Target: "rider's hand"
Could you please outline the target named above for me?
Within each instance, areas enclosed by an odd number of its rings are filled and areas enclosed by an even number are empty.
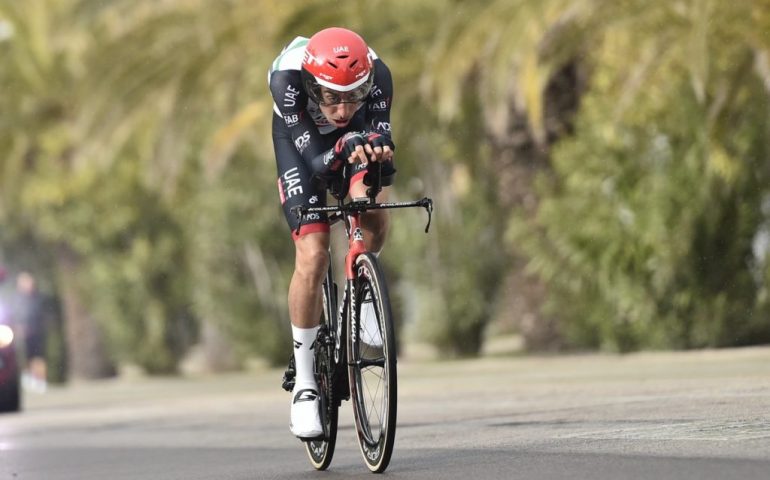
[[[364,147],[365,151],[370,157],[372,161],[377,162],[391,161],[395,147],[389,136],[371,132],[366,134],[367,143]]]
[[[348,132],[337,141],[334,148],[335,155],[340,159],[349,163],[354,163],[359,162],[365,165],[368,163],[367,153],[365,149],[368,145],[365,136],[358,132]]]

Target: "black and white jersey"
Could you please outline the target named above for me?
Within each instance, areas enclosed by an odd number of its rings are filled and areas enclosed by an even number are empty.
[[[273,107],[276,114],[283,119],[297,150],[308,164],[328,151],[329,137],[338,137],[351,130],[374,132],[391,136],[390,113],[393,92],[392,76],[389,69],[370,48],[374,66],[374,83],[369,95],[361,105],[348,126],[339,129],[325,118],[316,102],[309,97],[302,86],[301,69],[308,38],[298,36],[288,45],[274,61],[268,75],[268,81],[274,103]]]

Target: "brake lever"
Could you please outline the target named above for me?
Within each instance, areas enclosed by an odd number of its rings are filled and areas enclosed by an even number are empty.
[[[433,207],[433,202],[431,198],[424,197],[420,202],[420,204],[426,211],[428,215],[428,220],[427,224],[425,228],[425,233],[428,234],[431,223]]]

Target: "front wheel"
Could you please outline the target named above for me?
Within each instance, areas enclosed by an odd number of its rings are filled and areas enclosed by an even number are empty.
[[[372,472],[381,473],[387,468],[393,450],[396,426],[397,398],[396,346],[391,307],[385,279],[374,255],[367,253],[359,256],[356,261],[356,276],[353,287],[352,310],[349,316],[348,357],[350,391],[357,431],[359,447],[367,466]]]

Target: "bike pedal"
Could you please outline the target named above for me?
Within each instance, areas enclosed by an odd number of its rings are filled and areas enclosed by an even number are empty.
[[[282,383],[282,387],[285,391],[290,392],[292,392],[294,388],[295,384],[295,382],[294,378],[287,379],[285,376]]]
[[[295,384],[296,369],[295,366],[294,356],[292,355],[290,359],[289,364],[286,369],[283,376],[282,381],[282,388],[288,392],[292,392],[294,388]]]

